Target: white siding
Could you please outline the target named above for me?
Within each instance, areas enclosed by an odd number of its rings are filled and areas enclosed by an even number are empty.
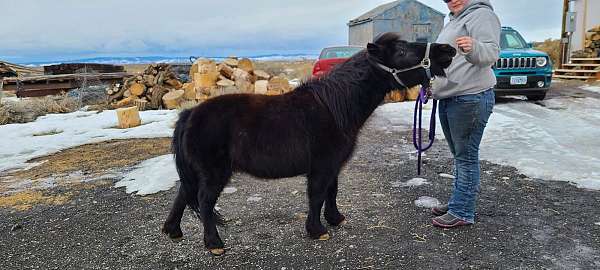
[[[574,3],[575,12],[577,12],[576,32],[574,32],[572,38],[571,51],[582,50],[584,45],[585,36],[585,32],[595,26],[600,25],[600,0],[575,0]]]

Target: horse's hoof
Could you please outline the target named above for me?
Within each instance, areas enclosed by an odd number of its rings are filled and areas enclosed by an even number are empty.
[[[167,227],[163,227],[161,231],[162,231],[162,233],[168,236],[172,241],[177,242],[181,241],[182,237],[183,239],[183,234],[180,229],[179,229],[174,232],[172,230],[168,230]]]
[[[343,226],[347,224],[348,223],[346,219],[345,219],[339,223],[338,226]]]
[[[320,241],[326,241],[330,239],[331,238],[329,234],[327,233],[326,233],[322,235],[317,239]]]
[[[226,251],[222,248],[217,248],[213,249],[209,249],[209,251],[212,255],[216,256],[220,256],[224,254],[225,252]]]
[[[171,241],[176,243],[182,241],[183,237],[184,236],[174,237],[170,237],[169,235],[169,237]]]

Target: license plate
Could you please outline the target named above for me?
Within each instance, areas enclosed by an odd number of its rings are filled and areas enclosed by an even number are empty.
[[[513,85],[523,85],[527,84],[527,76],[511,76],[510,80],[510,84]]]

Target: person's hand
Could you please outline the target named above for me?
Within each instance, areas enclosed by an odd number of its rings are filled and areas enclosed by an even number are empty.
[[[473,40],[471,37],[467,36],[463,36],[458,38],[457,37],[456,42],[458,47],[462,52],[467,53],[471,52],[473,49]]]

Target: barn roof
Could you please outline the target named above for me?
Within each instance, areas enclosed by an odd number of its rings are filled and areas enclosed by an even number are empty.
[[[384,4],[383,4],[373,9],[350,21],[348,24],[350,26],[364,23],[365,22],[371,21],[376,17],[384,13],[388,10],[393,8],[405,2],[414,1],[419,4],[425,7],[430,9],[436,13],[440,14],[441,16],[445,16],[445,14],[422,3],[418,1],[412,0],[399,0]]]

